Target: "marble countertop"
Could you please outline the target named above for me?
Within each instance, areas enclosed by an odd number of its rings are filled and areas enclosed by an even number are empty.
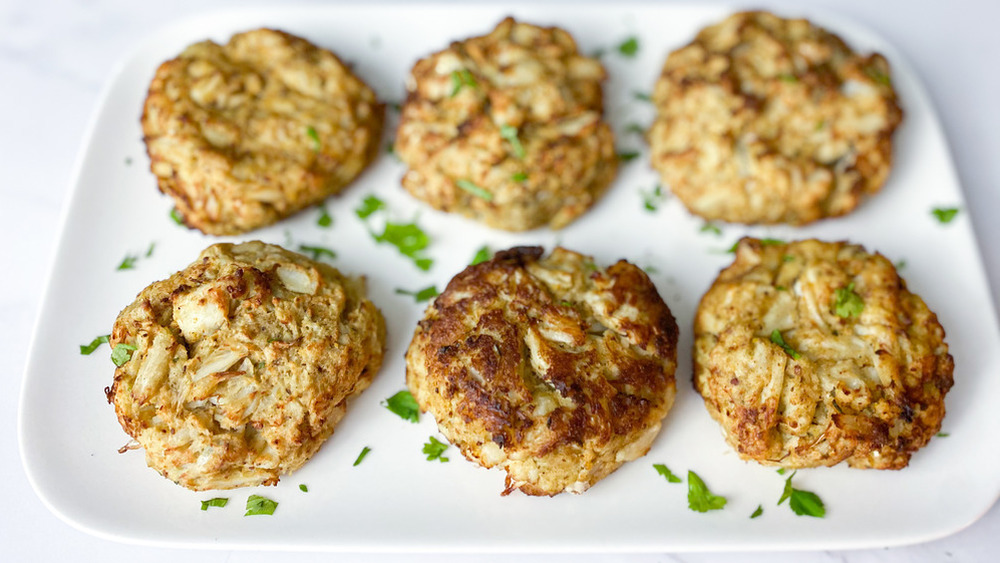
[[[41,0],[37,2],[0,1],[0,101],[7,109],[0,128],[0,156],[5,177],[0,188],[0,240],[8,241],[2,253],[7,269],[0,282],[0,357],[7,359],[3,375],[6,392],[0,393],[0,451],[15,452],[0,458],[5,508],[0,513],[0,543],[5,561],[174,561],[235,561],[330,560],[332,555],[163,549],[120,544],[87,535],[58,520],[35,496],[21,467],[17,451],[17,403],[28,346],[56,239],[62,208],[71,185],[73,168],[99,95],[116,62],[150,32],[166,23],[208,10],[262,4],[246,0],[184,0],[167,3],[143,3],[124,0]],[[925,83],[945,128],[983,256],[995,305],[969,314],[996,314],[1000,298],[1000,254],[993,243],[1000,240],[1000,223],[992,215],[1000,210],[1000,110],[995,110],[1000,77],[992,68],[1000,54],[1000,38],[994,23],[1000,16],[1000,2],[968,0],[922,4],[919,8],[904,0],[814,0],[794,4],[796,10],[823,9],[854,19],[884,36],[904,54]],[[993,561],[1000,547],[1000,503],[973,525],[951,536],[928,543],[896,548],[837,552],[518,556],[521,561],[779,561],[891,562],[896,561]],[[340,561],[506,561],[514,558],[501,555],[380,555],[348,554],[335,556]],[[766,0],[751,3],[780,9],[783,4]],[[948,487],[948,476],[942,476],[941,487]]]

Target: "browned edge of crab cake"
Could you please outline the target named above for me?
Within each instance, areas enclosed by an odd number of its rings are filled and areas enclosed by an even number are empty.
[[[151,81],[141,120],[147,151],[160,191],[173,197],[179,217],[189,226],[214,235],[238,234],[271,224],[344,190],[378,155],[385,109],[372,90],[330,51],[288,33],[268,28],[235,34],[224,46],[207,40],[188,46],[179,56],[160,65]]]
[[[433,415],[442,434],[469,459],[487,468],[499,466],[507,472],[505,495],[515,489],[530,495],[553,495],[566,491],[581,493],[624,463],[647,453],[674,399],[678,329],[671,312],[644,271],[623,260],[606,268],[597,267],[589,257],[558,247],[545,259],[541,247],[518,247],[497,253],[492,260],[469,267],[455,276],[425,312],[406,354],[406,382],[422,410]]]
[[[953,384],[954,363],[944,339],[945,331],[920,297],[910,292],[890,261],[853,243],[806,240],[777,245],[746,237],[739,242],[733,264],[723,269],[701,300],[694,321],[694,388],[703,396],[710,415],[720,423],[726,440],[743,458],[769,465],[793,468],[835,465],[843,461],[855,468],[899,469],[938,432],[945,413],[944,397]]]
[[[652,95],[658,114],[648,134],[653,168],[691,212],[706,219],[745,223],[784,223],[799,225],[848,213],[883,187],[892,165],[892,136],[902,118],[886,59],[880,54],[861,55],[852,51],[839,37],[803,19],[785,19],[766,12],[742,12],[700,31],[692,43],[669,54]]]
[[[116,369],[113,385],[105,391],[123,429],[145,450],[147,464],[174,482],[193,490],[219,489],[276,484],[280,476],[294,472],[317,451],[346,412],[347,400],[367,388],[381,365],[385,349],[385,322],[379,310],[365,297],[364,279],[344,276],[334,268],[275,246],[256,241],[240,244],[216,244],[203,251],[197,261],[166,279],[150,284],[116,318],[110,341],[112,348],[124,345],[135,347],[130,358]]]
[[[557,26],[544,28],[506,18],[489,34],[452,43],[448,48],[417,61],[411,71],[394,146],[395,152],[408,167],[401,184],[409,193],[438,210],[460,214],[499,229],[519,231],[541,227],[562,228],[587,211],[607,191],[618,169],[612,130],[604,120],[602,84],[607,74],[600,61],[580,54],[572,35]]]

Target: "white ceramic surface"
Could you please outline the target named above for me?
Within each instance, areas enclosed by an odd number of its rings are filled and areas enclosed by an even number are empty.
[[[42,500],[65,521],[92,533],[131,542],[177,546],[396,551],[645,551],[848,548],[905,544],[947,535],[972,522],[992,505],[1000,490],[1000,450],[979,447],[1000,431],[990,398],[1000,394],[1000,340],[995,319],[983,305],[991,301],[967,214],[940,226],[929,213],[934,206],[963,206],[962,195],[937,119],[913,71],[890,45],[858,26],[836,18],[820,19],[860,49],[877,49],[888,56],[907,117],[897,136],[896,167],[884,191],[850,216],[798,229],[724,226],[722,237],[699,232],[702,223],[671,198],[654,214],[643,211],[640,192],[656,185],[641,139],[624,131],[629,122],[649,123],[652,108],[632,98],[633,90],[650,91],[665,52],[688,41],[698,28],[725,15],[724,9],[643,5],[611,8],[399,6],[239,11],[214,14],[171,26],[147,40],[121,67],[108,86],[85,145],[30,354],[20,410],[21,453],[30,479]],[[414,60],[454,39],[485,31],[509,11],[526,20],[563,25],[577,37],[583,51],[612,47],[632,34],[641,38],[640,55],[630,60],[609,52],[606,109],[623,150],[640,149],[644,157],[624,166],[610,193],[589,213],[562,232],[501,233],[427,209],[398,188],[402,166],[384,154],[350,191],[326,202],[335,224],[328,230],[316,226],[318,211],[310,210],[276,226],[230,240],[261,239],[281,244],[321,244],[337,250],[336,267],[368,276],[371,296],[386,314],[390,333],[387,361],[372,387],[356,400],[332,439],[306,467],[274,488],[198,494],[181,489],[145,467],[141,452],[116,453],[127,440],[102,394],[113,373],[106,345],[91,356],[79,356],[76,346],[108,332],[116,314],[144,286],[187,265],[213,239],[175,226],[168,217],[171,201],[155,192],[137,120],[146,86],[157,64],[199,38],[226,39],[232,32],[263,25],[281,27],[338,52],[388,102],[403,98],[402,79]],[[422,307],[394,290],[445,285],[483,243],[495,249],[521,244],[552,246],[557,242],[608,263],[622,257],[658,271],[652,276],[682,328],[678,400],[650,454],[627,465],[583,495],[538,499],[515,495],[499,497],[504,477],[466,463],[451,447],[449,464],[426,462],[420,445],[436,432],[430,416],[413,426],[380,407],[379,402],[404,386],[402,354]],[[829,508],[826,519],[803,518],[775,505],[784,481],[771,470],[741,462],[727,447],[690,386],[690,323],[698,298],[730,257],[723,252],[742,234],[783,238],[850,239],[907,264],[902,275],[939,315],[956,361],[956,386],[948,397],[947,438],[935,439],[901,472],[867,472],[840,468],[800,471],[795,484],[820,494]],[[390,219],[416,220],[432,237],[433,270],[423,274],[391,247],[376,245],[366,229],[379,227],[380,217],[363,224],[352,211],[371,192],[388,202]],[[650,465],[664,462],[679,474],[692,468],[730,502],[724,510],[701,515],[687,510],[684,486],[667,484]],[[274,517],[243,518],[243,501],[254,492],[281,502]],[[154,253],[128,272],[114,269],[126,254],[141,254],[155,241]],[[200,512],[199,501],[216,495],[232,498],[227,509]],[[373,450],[359,467],[350,466],[362,446]],[[766,509],[761,519],[747,518],[759,503]],[[975,465],[962,455],[977,450]]]

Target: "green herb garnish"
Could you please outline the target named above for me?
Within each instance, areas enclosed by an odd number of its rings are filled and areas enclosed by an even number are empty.
[[[459,179],[455,181],[457,186],[473,195],[481,198],[487,201],[492,201],[493,197],[492,193],[465,179]]]
[[[297,247],[300,253],[307,253],[311,254],[313,260],[320,260],[321,257],[327,257],[330,259],[336,259],[336,253],[332,250],[325,247],[301,244]]]
[[[626,163],[631,161],[639,157],[640,153],[637,151],[626,151],[624,152],[618,152],[617,156],[620,162]]]
[[[797,360],[802,356],[789,345],[785,341],[782,335],[778,329],[774,329],[770,336],[770,341],[783,349],[792,359]]]
[[[948,433],[944,432],[940,432],[936,434],[936,437],[940,437],[943,438],[948,437],[951,435]]]
[[[145,257],[151,257],[154,251],[156,244],[155,242],[152,242],[148,248],[145,254]]]
[[[637,54],[639,47],[639,42],[637,37],[633,36],[625,40],[625,41],[618,45],[617,49],[619,53],[627,57],[633,57]]]
[[[629,133],[633,133],[641,136],[645,134],[645,130],[641,124],[637,123],[630,123],[625,127],[625,132]]]
[[[176,207],[171,209],[169,216],[176,224],[181,225],[185,225],[183,218],[179,210]]]
[[[247,499],[245,516],[258,515],[272,515],[279,504],[275,501],[258,495],[250,495],[248,499]]]
[[[360,219],[365,219],[375,212],[384,208],[386,204],[380,199],[374,195],[370,195],[365,197],[360,206],[354,211]]]
[[[304,492],[308,492],[308,488],[307,485],[303,484],[300,484],[299,487],[300,491]]]
[[[389,410],[405,420],[415,423],[419,421],[419,406],[409,391],[405,390],[398,392],[381,403]]]
[[[793,472],[786,480],[783,492],[777,504],[780,505],[788,498],[790,507],[794,513],[800,516],[825,517],[825,508],[823,503],[819,497],[815,493],[794,488],[791,481],[797,472]]]
[[[101,344],[109,342],[110,335],[103,335],[96,337],[88,344],[79,346],[81,355],[89,355],[95,351]]]
[[[780,468],[775,471],[780,475],[784,475],[785,474],[787,470],[784,468]]]
[[[688,470],[688,498],[689,508],[694,511],[704,513],[710,510],[718,510],[723,508],[727,502],[727,498],[712,494],[702,479],[692,471]]]
[[[513,174],[511,178],[514,182],[523,182],[527,180],[528,179],[528,175],[524,172],[518,172],[514,174]]]
[[[437,460],[440,462],[448,462],[450,459],[441,455],[450,445],[441,442],[431,435],[428,442],[423,445],[422,452],[427,455],[427,460],[430,461]]]
[[[515,127],[507,125],[500,126],[500,133],[501,137],[508,141],[515,156],[519,159],[524,159],[526,152],[518,137],[518,129]]]
[[[488,247],[484,245],[484,246],[479,249],[474,256],[470,265],[474,265],[490,260],[492,256],[492,253]]]
[[[633,91],[633,97],[640,101],[651,102],[652,100],[651,95],[647,93],[640,91]]]
[[[762,515],[763,514],[763,510],[762,505],[758,505],[758,506],[755,511],[751,514],[750,519],[754,519]]]
[[[880,70],[876,68],[872,67],[865,67],[864,72],[873,80],[878,83],[887,86],[891,86],[891,81],[888,75],[884,73]]]
[[[681,483],[682,479],[674,474],[669,470],[665,464],[652,464],[657,473],[665,477],[668,482],[673,483]]]
[[[126,255],[122,262],[121,262],[117,268],[117,270],[123,270],[134,269],[138,256],[132,255]]]
[[[932,209],[932,213],[941,224],[946,224],[952,221],[958,213],[959,209],[954,207],[950,208],[939,208],[941,207]]]
[[[130,157],[126,157],[125,160],[125,165],[127,166],[131,166],[132,162],[132,158]]]
[[[799,81],[798,77],[792,74],[785,73],[787,74],[781,74],[777,76],[781,81],[789,83],[796,83]]]
[[[116,366],[120,367],[130,360],[133,353],[137,348],[129,344],[119,343],[112,349],[111,359]]]
[[[318,134],[315,128],[311,125],[307,127],[306,132],[307,136],[312,140],[313,144],[313,148],[315,152],[319,152],[321,148],[321,142]]]
[[[453,71],[451,75],[452,91],[450,95],[451,97],[455,97],[465,85],[474,88],[478,85],[474,77],[469,70],[465,69]]]
[[[722,232],[719,227],[711,223],[705,223],[700,229],[700,233],[711,233],[717,236],[721,236]]]
[[[327,228],[331,227],[333,223],[333,219],[330,215],[325,205],[319,204],[320,216],[317,220],[317,225],[323,228]]]
[[[408,295],[413,296],[417,303],[426,301],[438,295],[438,290],[433,285],[418,291],[411,291],[399,288],[395,289],[397,294]]]
[[[371,234],[378,243],[388,243],[396,247],[401,254],[414,260],[415,265],[420,269],[425,271],[429,269],[433,263],[431,259],[418,256],[418,254],[429,245],[430,240],[426,233],[414,223],[405,224],[386,222],[383,233],[379,235]]]
[[[782,261],[787,263],[788,262],[794,261],[795,259],[794,255],[786,254],[782,256]]]
[[[648,211],[653,212],[657,210],[659,205],[665,198],[661,184],[657,184],[651,192],[639,191],[643,201],[643,207]]]
[[[907,265],[907,263],[905,259],[899,259],[901,260],[897,261],[894,265],[897,270],[899,270],[904,269]]]
[[[365,445],[361,451],[352,465],[357,467],[371,450],[372,449]]]
[[[207,500],[201,501],[201,511],[207,511],[209,507],[217,507],[221,508],[227,506],[229,499],[227,498],[218,497]]]
[[[843,288],[839,288],[834,291],[833,308],[836,315],[843,318],[859,317],[864,307],[864,302],[860,295],[854,292],[854,283],[852,282]]]

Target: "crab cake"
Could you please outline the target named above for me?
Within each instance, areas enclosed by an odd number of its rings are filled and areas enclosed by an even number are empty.
[[[919,296],[910,292],[890,261],[857,245],[809,240],[785,244],[770,244],[747,237],[739,242],[734,263],[722,271],[701,301],[694,320],[694,384],[710,413],[721,425],[726,439],[742,458],[789,468],[828,466],[844,461],[856,468],[899,469],[939,431],[945,412],[944,399],[953,382],[953,364],[941,325]]]
[[[892,135],[902,119],[886,60],[880,54],[860,55],[853,52],[840,38],[802,19],[786,20],[765,12],[739,13],[700,32],[692,43],[669,54],[652,96],[658,114],[648,134],[653,166],[689,211],[706,219],[750,223],[802,225],[823,218],[847,214],[865,199],[879,191],[889,174],[892,158]]]
[[[162,64],[151,82],[141,121],[152,171],[162,192],[172,196],[184,223],[210,235],[233,235],[269,225],[343,190],[377,155],[385,110],[371,89],[331,52],[282,31],[262,29],[235,34],[224,46],[207,40],[187,47],[178,57]]]
[[[407,383],[420,408],[433,414],[442,433],[469,459],[487,468],[500,466],[507,472],[505,495],[516,488],[529,495],[553,495],[566,491],[581,493],[624,463],[647,453],[675,396],[677,326],[671,312],[644,271],[623,260],[605,269],[595,266],[589,257],[558,247],[545,259],[540,247],[518,247],[497,254],[492,260],[466,268],[428,308],[406,353]]]
[[[507,18],[488,35],[467,39],[417,62],[412,69],[394,147],[397,155],[409,168],[401,180],[405,190],[439,210],[457,213],[500,229],[519,231],[545,226],[562,229],[592,206],[606,190],[616,173],[617,161],[611,129],[603,120],[602,83],[607,75],[600,61],[581,55],[571,35],[560,28],[541,28]]]
[[[217,244],[207,248],[196,262],[165,280],[150,284],[116,319],[110,341],[116,354],[126,352],[107,395],[124,430],[145,450],[147,464],[175,483],[196,490],[276,484],[280,476],[296,470],[321,447],[345,412],[347,399],[367,388],[381,364],[386,343],[383,316],[365,296],[363,280],[346,277],[333,268],[272,245],[254,241],[242,244]]]

